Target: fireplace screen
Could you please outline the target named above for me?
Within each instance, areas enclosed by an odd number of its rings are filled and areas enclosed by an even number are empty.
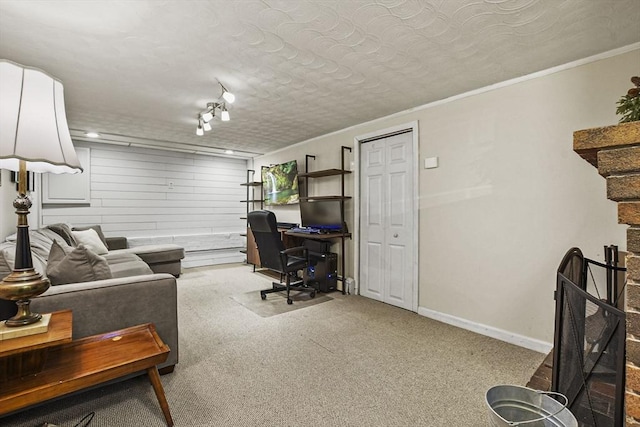
[[[614,306],[591,295],[565,277],[562,273],[558,273],[556,300],[556,318],[552,383],[552,390],[564,394],[568,399],[568,406],[582,427],[623,427],[625,323],[625,313]]]

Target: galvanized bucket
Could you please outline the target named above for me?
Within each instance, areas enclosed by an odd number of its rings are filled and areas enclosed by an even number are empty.
[[[578,427],[577,421],[573,414],[567,409],[568,400],[565,396],[559,393],[538,391],[525,387],[510,385],[497,385],[488,390],[486,394],[486,402],[490,409],[489,420],[489,426],[494,427],[519,426],[528,427]],[[552,395],[563,398],[564,405],[549,396]]]

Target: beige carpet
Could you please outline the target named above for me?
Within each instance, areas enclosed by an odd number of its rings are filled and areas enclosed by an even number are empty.
[[[176,426],[487,426],[486,391],[495,384],[525,384],[545,356],[425,318],[414,313],[361,297],[331,293],[328,301],[266,317],[257,314],[235,300],[242,295],[269,287],[271,280],[253,272],[250,267],[238,264],[224,267],[189,269],[179,280],[180,361],[174,373],[161,377]],[[90,426],[164,426],[164,420],[147,377],[139,377],[58,400],[0,420],[0,426],[36,427],[46,421],[65,427],[72,427],[89,411],[97,413]],[[268,299],[280,298],[286,307],[286,299],[273,294]]]

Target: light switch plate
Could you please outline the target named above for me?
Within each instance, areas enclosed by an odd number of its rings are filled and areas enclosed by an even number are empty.
[[[435,157],[424,158],[424,167],[425,169],[436,168],[438,167],[438,158],[437,156]]]

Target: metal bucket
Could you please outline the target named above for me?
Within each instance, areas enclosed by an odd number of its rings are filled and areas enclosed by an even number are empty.
[[[488,390],[486,394],[486,402],[490,409],[489,420],[489,425],[493,427],[517,426],[530,427],[578,427],[577,421],[573,414],[567,409],[567,398],[559,393],[538,391],[525,387],[510,385],[498,385]],[[563,400],[563,405],[548,395],[560,396]]]

